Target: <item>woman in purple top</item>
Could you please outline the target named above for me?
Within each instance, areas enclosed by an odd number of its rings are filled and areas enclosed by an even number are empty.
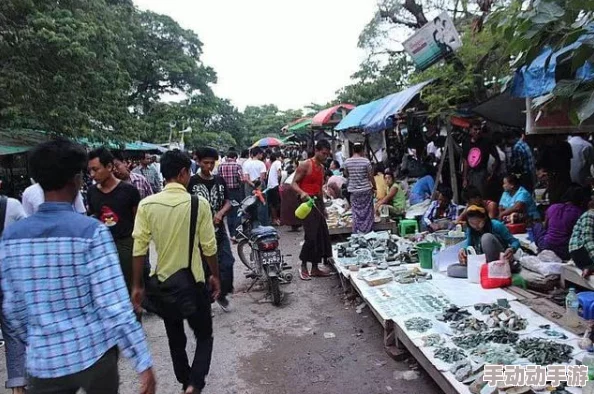
[[[581,215],[584,211],[589,198],[588,190],[578,185],[571,187],[566,193],[561,203],[553,204],[547,209],[545,222],[544,224],[536,223],[533,228],[534,239],[539,251],[546,250],[550,250],[554,252],[562,259],[569,259],[569,254],[568,247],[573,228]]]

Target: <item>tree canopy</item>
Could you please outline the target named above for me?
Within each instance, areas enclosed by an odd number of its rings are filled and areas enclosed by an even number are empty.
[[[34,0],[5,0],[0,6],[0,19],[3,29],[0,38],[0,125],[11,127],[26,127],[42,129],[64,135],[119,138],[132,138],[138,135],[143,119],[166,93],[192,94],[196,92],[212,96],[209,84],[216,82],[216,73],[201,62],[202,44],[195,33],[183,29],[169,17],[137,10],[129,0],[69,0],[57,2]]]
[[[234,145],[244,147],[265,136],[277,136],[284,125],[298,118],[313,115],[322,109],[337,103],[363,104],[401,90],[411,84],[432,78],[438,81],[424,89],[423,100],[433,116],[450,113],[462,104],[480,102],[503,87],[516,68],[531,61],[547,46],[554,50],[573,43],[586,32],[594,20],[593,3],[587,0],[475,0],[379,0],[375,14],[360,35],[359,44],[369,55],[347,85],[338,91],[333,102],[311,104],[302,109],[280,109],[274,105],[248,106],[241,112],[228,100],[216,96],[211,88],[217,81],[216,71],[201,61],[203,44],[194,32],[183,28],[170,17],[136,9],[131,0],[67,0],[59,1],[25,0],[3,0],[0,7],[0,127],[39,129],[68,136],[128,141],[138,139],[160,143],[178,139],[180,130],[191,127],[192,133],[186,136],[187,145],[212,145],[221,149]],[[463,46],[450,58],[419,73],[402,49],[401,42],[443,10],[449,13],[461,35]],[[577,123],[594,115],[594,83],[577,78],[577,71],[587,60],[594,61],[594,40],[590,39],[561,59],[564,64],[557,87],[546,100],[569,106]],[[181,100],[173,102],[163,100],[177,94]]]
[[[517,68],[529,63],[547,46],[555,50],[573,43],[587,31],[594,19],[594,4],[589,0],[477,0],[473,3],[466,0],[379,0],[375,15],[360,34],[359,46],[368,51],[369,57],[353,76],[354,83],[337,92],[338,100],[348,100],[360,104],[395,92],[410,84],[431,79],[438,81],[424,89],[423,100],[428,106],[430,114],[435,116],[450,113],[461,106],[475,104],[502,90]],[[402,41],[428,22],[429,17],[434,17],[444,11],[448,12],[461,35],[463,45],[454,55],[422,72],[415,72],[414,68],[402,50]],[[594,82],[576,78],[576,72],[587,60],[594,61],[594,40],[585,40],[578,49],[569,52],[562,60],[565,65],[557,75],[560,80],[554,92],[547,99],[563,104],[569,104],[576,122],[581,122],[594,115]]]

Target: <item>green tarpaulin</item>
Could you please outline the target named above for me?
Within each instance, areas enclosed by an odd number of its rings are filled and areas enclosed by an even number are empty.
[[[48,140],[48,133],[43,131],[24,129],[0,129],[0,155],[6,155],[22,153],[27,151],[39,143]]]
[[[287,131],[292,133],[304,131],[308,129],[312,122],[312,119],[306,119],[302,121],[291,126],[287,128]]]
[[[0,143],[0,156],[4,155],[8,155],[22,153],[26,152],[31,149],[31,147],[17,146],[13,146],[1,145]]]
[[[22,153],[26,152],[39,143],[46,141],[50,138],[50,133],[41,130],[19,129],[0,129],[0,155],[8,155]],[[87,138],[79,138],[75,141],[92,149],[97,148],[101,146],[105,146],[113,150],[122,150],[144,152],[152,152],[156,153],[165,151],[166,149],[158,145],[139,141],[124,143],[91,141]]]

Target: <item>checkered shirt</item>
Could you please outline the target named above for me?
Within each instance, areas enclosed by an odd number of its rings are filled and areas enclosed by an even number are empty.
[[[153,191],[150,184],[144,176],[136,173],[130,172],[130,183],[137,188],[140,194],[141,200],[148,196],[152,195]]]
[[[572,252],[584,247],[588,252],[591,258],[594,258],[594,210],[588,210],[577,221],[573,229],[569,244],[569,251]]]
[[[29,375],[39,378],[55,378],[73,374],[90,367],[110,349],[117,345],[125,356],[132,360],[137,372],[141,372],[152,366],[152,361],[142,328],[136,320],[122,274],[116,249],[109,230],[97,220],[75,213],[69,203],[43,203],[37,213],[8,227],[0,241],[0,265],[1,285],[4,297],[3,313],[7,327],[20,340],[27,344],[26,368]]]
[[[510,165],[507,167],[511,171],[519,171],[523,174],[527,174],[534,177],[535,171],[535,165],[534,160],[530,146],[522,140],[518,140],[514,146],[512,152],[510,161]]]
[[[226,183],[228,189],[238,189],[241,185],[241,180],[243,176],[243,171],[241,166],[236,162],[226,162],[219,165],[219,175],[222,176]]]
[[[159,175],[157,171],[153,166],[149,166],[145,168],[141,165],[133,169],[133,173],[139,174],[145,177],[151,186],[153,192],[156,193],[160,192],[162,190],[162,186],[161,181]]]

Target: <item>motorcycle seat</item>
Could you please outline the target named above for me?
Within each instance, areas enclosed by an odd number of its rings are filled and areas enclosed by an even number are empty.
[[[270,226],[258,226],[252,230],[252,236],[261,237],[261,236],[277,234],[277,230],[274,227]]]

